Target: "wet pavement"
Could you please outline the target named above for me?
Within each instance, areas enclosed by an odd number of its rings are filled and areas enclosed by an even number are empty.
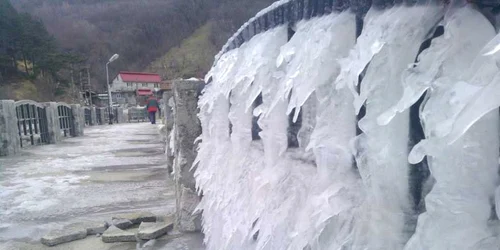
[[[146,123],[109,125],[86,128],[84,137],[69,138],[58,144],[33,147],[25,150],[18,156],[0,158],[0,249],[45,249],[39,242],[40,238],[50,230],[60,228],[67,224],[88,220],[96,221],[109,220],[112,215],[137,211],[149,211],[161,216],[173,213],[175,208],[174,186],[167,173],[163,145],[157,126]],[[201,235],[188,235],[159,239],[152,249],[201,249]],[[135,243],[102,245],[99,240],[89,238],[80,242],[66,244],[59,249],[136,249]]]

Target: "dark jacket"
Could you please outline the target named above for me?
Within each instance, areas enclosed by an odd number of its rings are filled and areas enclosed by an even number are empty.
[[[147,103],[146,108],[148,112],[155,112],[159,110],[159,104],[158,100],[154,97],[150,97],[147,101]]]

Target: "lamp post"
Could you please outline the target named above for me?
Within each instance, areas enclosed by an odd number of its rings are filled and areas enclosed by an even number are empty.
[[[109,64],[119,58],[119,56],[118,54],[114,54],[109,60],[106,64],[107,83],[108,97],[108,112],[109,124],[111,125],[113,124],[112,117],[112,98],[110,86],[109,77],[109,72],[108,68]]]

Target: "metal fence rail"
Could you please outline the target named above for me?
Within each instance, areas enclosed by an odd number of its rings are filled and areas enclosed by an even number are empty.
[[[118,118],[118,108],[114,108],[113,111],[114,116],[113,117],[113,122],[115,123],[119,123]]]
[[[109,122],[110,115],[109,108],[105,107],[107,108],[102,108],[103,116],[104,117],[103,124],[108,124]]]
[[[19,138],[21,147],[25,147],[29,145],[36,145],[45,144],[49,143],[47,121],[46,109],[42,105],[32,101],[17,101],[16,104],[16,113],[18,121]]]
[[[131,108],[128,110],[128,114],[129,122],[134,121],[140,122],[141,121],[143,122],[147,120],[148,115],[145,108]]]
[[[88,126],[92,125],[92,122],[91,109],[87,107],[84,108],[85,125]]]
[[[74,120],[72,110],[70,106],[66,104],[64,104],[58,103],[58,108],[57,106],[58,111],[58,115],[59,123],[61,131],[65,138],[66,137],[75,136]]]
[[[96,125],[102,125],[103,123],[102,118],[102,114],[101,116],[102,110],[100,108],[96,108]]]

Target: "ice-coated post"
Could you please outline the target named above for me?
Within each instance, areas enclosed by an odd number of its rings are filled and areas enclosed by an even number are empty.
[[[17,124],[18,122],[16,112],[16,108],[14,100],[0,100],[0,156],[4,156],[13,155],[19,152],[21,148],[20,143],[19,136],[19,132]]]

